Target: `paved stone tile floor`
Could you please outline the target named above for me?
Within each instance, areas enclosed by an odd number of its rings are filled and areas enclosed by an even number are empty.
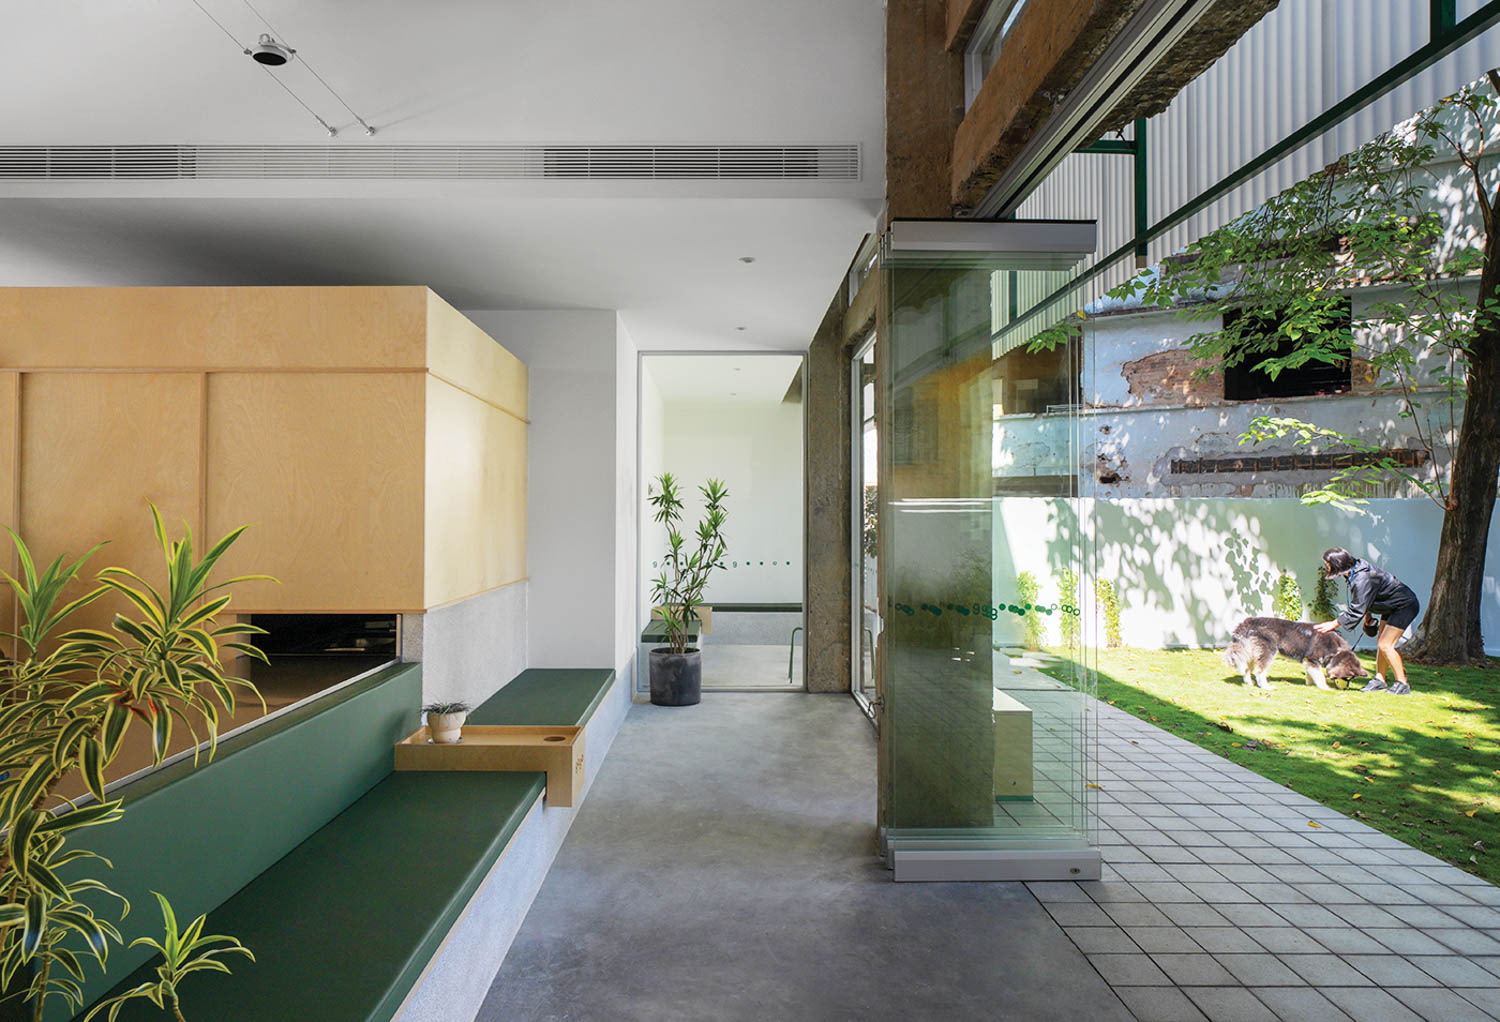
[[[1098,703],[1100,840],[1106,866],[1102,881],[1035,883],[1026,885],[1140,1022],[1459,1022],[1500,1019],[1500,888],[1104,703]]]

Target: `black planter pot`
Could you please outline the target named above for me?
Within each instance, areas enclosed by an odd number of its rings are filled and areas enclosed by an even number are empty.
[[[701,650],[689,649],[680,654],[673,653],[668,646],[650,651],[650,682],[651,702],[656,705],[673,706],[695,705],[701,700]]]

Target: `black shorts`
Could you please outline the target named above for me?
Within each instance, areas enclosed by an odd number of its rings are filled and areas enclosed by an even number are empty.
[[[1407,598],[1387,606],[1378,609],[1383,626],[1392,626],[1404,630],[1410,626],[1420,612],[1420,604],[1415,594],[1408,590]]]

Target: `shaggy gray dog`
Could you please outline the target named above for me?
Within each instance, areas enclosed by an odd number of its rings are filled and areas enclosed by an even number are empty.
[[[1267,677],[1270,665],[1278,654],[1301,662],[1307,682],[1327,690],[1326,678],[1343,679],[1366,677],[1367,673],[1347,642],[1336,633],[1317,633],[1309,623],[1266,617],[1250,617],[1238,624],[1232,634],[1232,641],[1224,655],[1225,663],[1241,674],[1247,686],[1253,682],[1261,688],[1269,688]]]

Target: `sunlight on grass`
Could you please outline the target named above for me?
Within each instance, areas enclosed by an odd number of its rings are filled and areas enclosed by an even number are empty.
[[[1247,688],[1214,651],[1124,650],[1099,652],[1099,698],[1490,881],[1500,881],[1500,719],[1495,691],[1500,671],[1410,667],[1411,697],[1318,690],[1304,683],[1299,666],[1279,658],[1271,673],[1272,689]],[[1372,670],[1373,657],[1361,657]]]

